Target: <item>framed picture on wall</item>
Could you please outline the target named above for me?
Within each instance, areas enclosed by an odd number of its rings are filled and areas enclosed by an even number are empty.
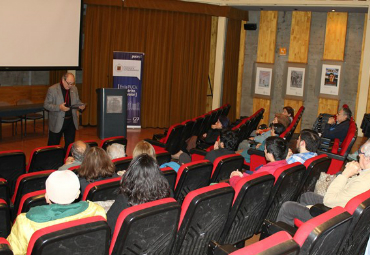
[[[322,67],[322,71],[320,87],[320,94],[325,94],[329,95],[338,96],[339,94],[340,77],[341,73],[341,65],[323,64]]]
[[[255,91],[254,91],[256,95],[271,96],[272,78],[272,68],[257,66],[256,69],[255,87]]]
[[[292,66],[288,66],[287,71],[286,95],[291,96],[302,98],[303,98],[304,94],[305,79],[306,69],[305,67]]]

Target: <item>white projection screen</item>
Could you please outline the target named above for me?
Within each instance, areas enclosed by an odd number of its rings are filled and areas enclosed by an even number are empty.
[[[82,0],[0,0],[0,70],[33,69],[75,69],[80,67],[81,30]]]

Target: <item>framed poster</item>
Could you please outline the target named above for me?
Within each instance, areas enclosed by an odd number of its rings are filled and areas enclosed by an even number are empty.
[[[320,94],[325,94],[329,95],[338,96],[339,94],[340,77],[341,69],[341,65],[335,65],[323,64],[322,67],[322,71],[320,87]]]
[[[255,89],[255,94],[266,96],[270,96],[271,95],[272,79],[272,68],[258,67],[257,65],[256,70]]]
[[[302,67],[300,67],[288,66],[287,74],[286,95],[288,95],[298,97],[303,97],[304,95],[305,75],[306,69]]]

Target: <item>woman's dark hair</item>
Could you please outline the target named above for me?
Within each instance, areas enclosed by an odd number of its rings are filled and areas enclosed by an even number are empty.
[[[293,108],[289,106],[286,106],[282,108],[285,109],[287,111],[291,118],[294,118],[294,109]]]
[[[320,144],[320,138],[317,132],[312,130],[306,129],[305,129],[301,131],[300,136],[301,141],[305,141],[306,146],[306,150],[310,151],[311,152],[316,152]]]
[[[83,177],[87,180],[95,180],[101,177],[103,178],[110,177],[115,173],[115,167],[111,160],[107,154],[102,148],[98,147],[93,147],[88,150],[85,156],[79,169],[78,168],[78,173],[79,177]]]
[[[284,125],[280,123],[272,123],[271,128],[274,129],[275,134],[277,135],[281,135],[286,129]]]
[[[288,149],[288,147],[286,141],[282,138],[274,136],[271,136],[266,139],[266,151],[274,156],[275,161],[283,160],[286,159],[289,147]]]
[[[229,125],[229,119],[226,117],[228,116],[222,115],[217,119],[221,122],[222,126],[222,129],[224,129],[228,127]]]
[[[155,159],[145,153],[138,156],[132,160],[126,172],[122,177],[120,185],[120,193],[126,195],[128,199],[128,204],[131,206],[153,201],[160,199],[165,198],[170,196],[170,188],[168,182],[164,176],[163,176]]]

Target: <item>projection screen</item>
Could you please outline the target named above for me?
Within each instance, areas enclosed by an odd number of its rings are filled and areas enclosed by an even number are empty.
[[[30,69],[75,69],[80,67],[81,30],[82,0],[0,0],[0,69],[5,70]]]

